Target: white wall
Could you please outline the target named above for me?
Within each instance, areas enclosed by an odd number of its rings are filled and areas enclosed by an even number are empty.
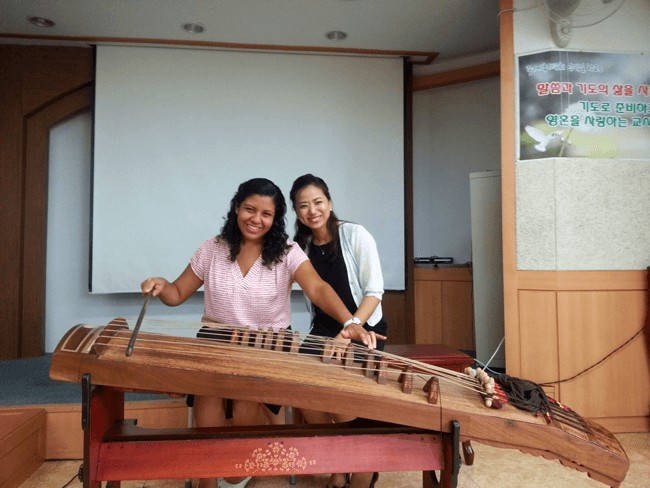
[[[650,159],[591,158],[549,158],[529,161],[518,161],[516,165],[516,217],[517,269],[540,270],[610,270],[643,269],[650,264],[650,227],[647,222],[650,211]],[[650,0],[627,0],[616,13],[599,24],[574,30],[567,49],[576,51],[644,53],[647,57],[650,42]],[[514,26],[516,55],[549,50],[558,50],[551,37],[548,19],[537,5],[537,0],[520,0],[515,3]],[[647,69],[648,63],[638,69]]]
[[[471,231],[469,173],[500,169],[500,108],[499,77],[416,92],[413,97],[413,188],[414,210],[414,257],[443,256],[453,257],[456,264],[471,261]]]

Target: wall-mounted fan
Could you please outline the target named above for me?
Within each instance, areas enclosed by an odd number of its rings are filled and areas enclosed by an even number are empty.
[[[623,4],[626,0],[539,0],[541,8],[543,8],[549,18],[550,24],[551,35],[555,44],[559,47],[566,47],[570,41],[573,28],[588,27],[599,23],[605,20],[614,14]]]

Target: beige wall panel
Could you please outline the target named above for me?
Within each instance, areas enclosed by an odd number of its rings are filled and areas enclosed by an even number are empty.
[[[650,166],[647,161],[601,160],[570,159],[557,161],[555,170],[556,214],[557,270],[622,270],[645,269],[650,263]]]
[[[598,362],[612,351],[632,337],[643,328],[646,313],[647,291],[573,291],[569,292],[558,292],[558,309],[560,374],[561,378],[569,378]],[[589,418],[650,416],[650,363],[644,337],[642,333],[625,347],[582,376],[560,386],[560,400]]]
[[[555,202],[555,166],[553,160],[536,160],[516,164],[516,238],[517,270],[553,270],[557,268],[555,224],[556,215]]]
[[[557,353],[558,346],[557,337],[557,322],[556,293],[549,291],[527,291],[523,290],[518,292],[519,302],[520,347],[522,363],[519,367],[521,377],[538,383],[554,381],[558,378],[559,371]],[[510,370],[510,364],[507,364],[508,370]]]
[[[643,269],[650,265],[650,227],[646,222],[650,212],[650,166],[647,160],[579,159],[566,158],[518,162],[516,168],[517,187],[516,204],[517,269],[522,270],[626,270]]]

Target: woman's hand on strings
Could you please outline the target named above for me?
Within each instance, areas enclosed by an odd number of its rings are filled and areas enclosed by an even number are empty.
[[[349,338],[344,338],[340,332],[333,339],[333,344],[334,348],[333,353],[333,357],[338,360],[342,360],[344,358],[347,347],[352,340]]]
[[[370,349],[375,349],[377,345],[377,339],[386,340],[385,336],[378,334],[373,331],[368,331],[358,324],[350,324],[341,330],[339,336],[345,339],[356,340],[361,342]]]

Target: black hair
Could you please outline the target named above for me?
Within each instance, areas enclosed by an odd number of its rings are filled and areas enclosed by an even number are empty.
[[[230,208],[223,226],[218,237],[227,243],[230,251],[229,259],[234,262],[241,249],[242,234],[237,223],[237,211],[244,200],[253,195],[258,195],[271,197],[275,205],[275,212],[272,225],[268,232],[264,235],[262,251],[262,263],[269,268],[274,264],[281,262],[289,247],[287,242],[288,236],[285,229],[286,202],[280,188],[271,181],[265,178],[254,178],[240,184],[230,203]]]
[[[322,178],[310,174],[306,174],[297,178],[293,183],[290,193],[290,198],[293,208],[297,213],[296,204],[296,199],[299,192],[308,186],[314,186],[318,188],[323,192],[327,199],[331,202],[331,198],[328,186]],[[331,211],[326,226],[332,239],[327,245],[329,253],[330,259],[335,259],[338,254],[338,250],[339,232],[338,233],[339,220],[333,211]],[[312,236],[312,232],[310,228],[305,225],[296,217],[294,239],[304,251],[309,243]]]

